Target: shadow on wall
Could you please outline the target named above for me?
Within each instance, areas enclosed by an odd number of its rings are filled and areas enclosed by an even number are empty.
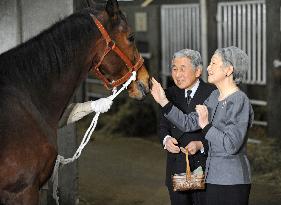
[[[128,98],[121,96],[114,100],[114,102],[109,112],[100,115],[99,121],[97,127],[97,131],[102,132],[106,134],[111,134],[129,137],[146,137],[157,134],[157,114],[155,108],[150,97],[148,97],[142,101],[138,101]],[[90,120],[93,116],[89,116],[86,120]]]

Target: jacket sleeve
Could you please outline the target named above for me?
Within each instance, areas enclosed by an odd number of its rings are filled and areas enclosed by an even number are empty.
[[[167,135],[171,135],[171,125],[169,121],[165,118],[162,112],[160,112],[159,123],[159,138],[161,145],[163,145],[163,141],[164,139]],[[171,98],[171,94],[169,90],[170,89],[165,89],[165,93],[168,99],[171,100],[172,96]]]
[[[244,96],[240,96],[228,102],[226,108],[225,126],[223,130],[219,129],[212,125],[207,132],[205,137],[212,145],[212,151],[229,154],[236,154],[244,144],[246,140],[246,136],[247,130],[252,120],[253,113],[251,105],[248,99]]]
[[[163,115],[165,116],[167,120],[168,120],[173,124],[179,128],[177,129],[179,129],[184,132],[191,132],[196,131],[201,129],[198,122],[198,116],[197,112],[192,112],[188,114],[186,114],[184,113],[170,102],[162,108]],[[208,108],[209,112],[210,115],[211,111],[209,108],[210,103],[212,98],[213,98],[212,93],[204,102],[204,106],[205,104]]]
[[[181,131],[186,132],[190,132],[195,131],[201,129],[198,123],[198,115],[196,112],[192,112],[188,114],[185,114],[180,110],[176,107],[171,104],[171,102],[170,102],[162,108],[164,115],[167,119],[181,130]]]
[[[159,126],[159,138],[161,145],[163,145],[163,141],[164,139],[167,135],[171,135],[170,130],[170,125],[169,121],[165,118],[161,112],[160,111]]]

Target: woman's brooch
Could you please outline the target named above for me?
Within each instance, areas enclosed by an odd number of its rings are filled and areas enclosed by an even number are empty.
[[[222,109],[226,106],[227,102],[225,99],[222,103]]]

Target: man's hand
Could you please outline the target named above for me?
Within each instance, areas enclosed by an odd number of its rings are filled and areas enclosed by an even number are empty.
[[[176,146],[178,143],[176,139],[172,137],[170,137],[166,140],[165,145],[165,147],[169,152],[174,153],[178,153],[180,152],[180,148],[177,146]]]
[[[184,152],[186,155],[186,150],[187,150],[189,154],[193,155],[197,153],[197,152],[203,148],[203,145],[201,141],[192,141],[184,148],[182,147],[180,148],[182,152]]]

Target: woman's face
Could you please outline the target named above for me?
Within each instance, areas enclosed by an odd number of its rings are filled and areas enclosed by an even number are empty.
[[[208,82],[216,85],[221,82],[226,78],[226,72],[224,68],[223,62],[221,56],[218,54],[214,54],[211,59],[211,61],[208,67],[207,66],[208,78]]]

